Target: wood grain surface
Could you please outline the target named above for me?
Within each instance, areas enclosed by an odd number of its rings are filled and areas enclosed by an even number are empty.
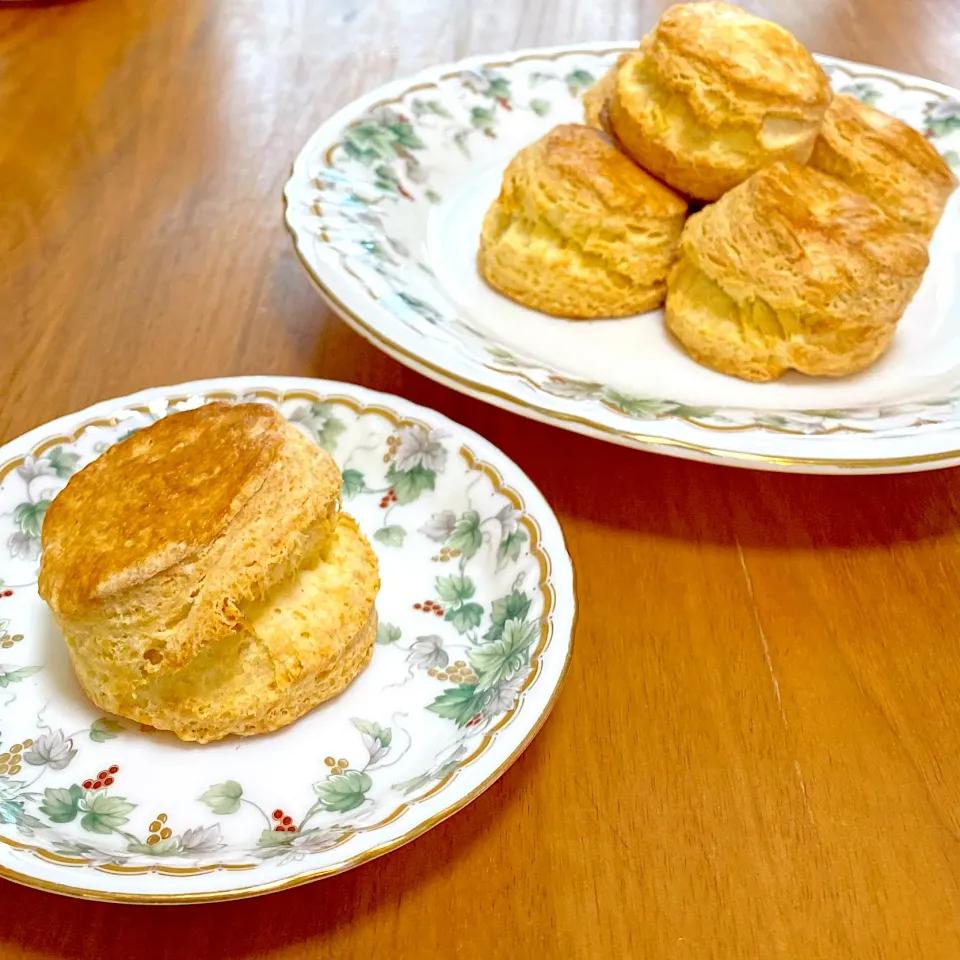
[[[411,845],[340,877],[254,901],[161,910],[70,901],[0,882],[0,958],[99,958],[530,957],[957,958],[960,954],[960,485],[956,471],[890,478],[805,478],[734,471],[632,452],[519,419],[434,385],[380,354],[325,309],[295,258],[281,221],[280,192],[292,158],[319,121],[369,87],[440,61],[530,45],[639,37],[667,4],[621,0],[151,0],[81,0],[50,5],[0,3],[0,441],[97,400],[150,386],[219,375],[273,373],[346,379],[425,403],[480,431],[520,463],[558,511],[577,570],[581,611],[574,663],[555,713],[520,761],[476,803]],[[954,0],[760,0],[745,5],[784,24],[818,50],[959,84],[960,7]]]

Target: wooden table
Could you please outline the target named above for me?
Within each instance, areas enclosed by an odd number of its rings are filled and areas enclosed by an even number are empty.
[[[960,500],[957,471],[891,478],[806,478],[733,471],[623,450],[525,421],[438,387],[381,355],[325,309],[295,258],[281,221],[280,191],[294,153],[319,122],[362,90],[438,61],[529,45],[640,36],[667,3],[618,0],[531,0],[486,4],[457,0],[86,0],[62,5],[0,5],[0,441],[94,401],[149,386],[220,375],[270,372],[342,379],[402,395],[440,410],[488,436],[526,469],[559,513],[578,573],[581,611],[574,663],[555,714],[522,758],[496,785],[459,815],[405,848],[343,876],[259,900],[163,911],[65,900],[0,882],[0,957],[48,958],[579,957],[960,957],[960,600]],[[783,22],[816,50],[960,83],[956,58],[960,7],[954,0],[760,0],[746,5]]]

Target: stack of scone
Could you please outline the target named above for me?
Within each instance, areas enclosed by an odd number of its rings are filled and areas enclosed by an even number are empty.
[[[376,557],[353,519],[340,511],[341,474],[333,460],[268,405],[213,403],[163,419],[117,444],[73,477],[50,506],[43,527],[39,588],[65,636],[74,668],[85,693],[102,709],[199,742],[269,731],[284,726],[345,688],[370,660],[378,624],[374,604],[379,585]]]
[[[522,152],[508,166],[500,196],[487,214],[481,240],[479,270],[490,284],[522,304],[572,319],[623,316],[665,302],[666,325],[695,360],[722,372],[752,380],[772,380],[791,368],[810,375],[842,376],[862,369],[883,354],[929,263],[926,247],[957,181],[937,151],[913,128],[849,97],[832,95],[828,78],[808,51],[787,30],[722,2],[704,2],[672,6],[634,53],[625,54],[584,96],[585,127],[562,126]],[[687,202],[706,206],[686,220]]]

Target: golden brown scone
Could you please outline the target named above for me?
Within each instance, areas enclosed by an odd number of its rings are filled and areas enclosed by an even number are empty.
[[[809,375],[839,376],[856,372],[876,360],[889,345],[898,321],[919,286],[928,261],[925,243],[865,198],[829,176],[791,162],[779,162],[764,169],[689,220],[683,234],[679,259],[671,272],[666,307],[666,325],[695,360],[718,371],[753,381],[772,380],[792,368]]]
[[[609,111],[613,132],[625,150],[645,169],[684,195],[713,202],[764,165],[782,158],[807,162],[831,96],[830,81],[808,51],[785,29],[722,2],[681,4],[668,9],[652,32],[641,41],[640,50],[621,66]]]
[[[906,124],[847,95],[838,94],[831,103],[809,162],[810,166],[836,177],[872,200],[890,215],[929,237],[936,228],[948,198],[957,185],[957,179],[935,148],[918,132]]]
[[[367,660],[358,651],[366,642],[378,583],[376,559],[352,520],[339,513],[340,473],[332,459],[268,405],[212,403],[161,420],[117,444],[75,476],[51,504],[44,521],[39,589],[63,631],[81,686],[99,707],[196,741],[259,732],[287,723],[346,685]],[[350,544],[348,574],[338,567],[345,544]]]
[[[586,125],[603,131],[609,134],[613,134],[609,119],[609,105],[615,91],[618,71],[621,65],[630,57],[630,53],[622,53],[611,69],[585,91],[582,96],[582,102],[584,114],[584,121]]]
[[[624,316],[651,309],[663,303],[667,270],[674,256],[687,209],[686,202],[628,160],[604,133],[582,125],[562,125],[516,155],[507,168],[499,197],[485,214],[478,263],[480,274],[496,289],[524,305],[557,316],[577,319]]]

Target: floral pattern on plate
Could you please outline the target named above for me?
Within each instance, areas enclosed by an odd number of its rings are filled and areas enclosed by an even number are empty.
[[[465,319],[443,291],[423,253],[425,208],[457,189],[458,156],[470,159],[488,149],[483,143],[503,137],[520,145],[575,115],[578,95],[610,66],[627,45],[608,45],[592,49],[584,46],[522,52],[502,58],[476,58],[390,84],[347,107],[318,130],[301,152],[285,190],[287,224],[306,268],[349,323],[394,357],[449,385],[532,417],[618,442],[701,457],[800,465],[804,439],[845,435],[857,444],[868,436],[895,439],[909,431],[960,424],[960,389],[906,401],[827,409],[761,409],[679,401],[666,397],[635,394],[577,377],[512,348]],[[935,83],[827,57],[819,57],[836,88],[890,112],[921,130],[960,173],[960,94]],[[843,460],[835,443],[805,454],[810,465],[855,469],[854,459]],[[767,434],[768,440],[748,440],[749,433]]]
[[[104,404],[107,416],[77,415],[7,446],[0,472],[0,578],[0,661],[0,701],[0,874],[41,881],[37,864],[93,867],[94,883],[69,870],[48,883],[101,896],[214,898],[330,873],[396,845],[475,795],[529,737],[552,704],[568,658],[573,604],[569,567],[556,521],[524,476],[483,440],[430,411],[346,385],[272,381],[215,381]],[[354,515],[377,549],[381,564],[380,622],[373,663],[344,694],[276,734],[197,747],[122,719],[100,716],[78,690],[64,647],[35,587],[43,512],[72,474],[123,437],[176,410],[212,399],[252,399],[276,404],[298,429],[331,452],[342,467],[344,508]],[[235,870],[251,871],[238,887]]]

